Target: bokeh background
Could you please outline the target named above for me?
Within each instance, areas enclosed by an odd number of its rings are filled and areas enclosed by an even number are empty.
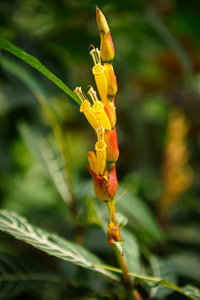
[[[142,249],[148,249],[176,270],[177,280],[182,284],[190,283],[200,287],[200,261],[199,257],[200,239],[199,233],[200,227],[200,175],[200,37],[199,33],[200,23],[199,13],[200,5],[198,0],[150,0],[116,1],[36,0],[0,0],[0,37],[10,41],[38,59],[73,91],[79,85],[85,90],[89,84],[95,85],[91,70],[93,65],[88,49],[90,43],[99,48],[100,40],[95,18],[95,4],[103,11],[109,23],[115,47],[114,67],[118,82],[118,92],[116,97],[117,117],[117,129],[119,142],[120,156],[117,166],[118,179],[121,185],[120,192],[127,188],[136,201],[129,205],[130,216],[124,207],[125,213],[129,218],[128,225],[135,235]],[[24,67],[36,79],[47,93],[50,101],[61,123],[70,157],[75,198],[77,203],[76,214],[76,227],[70,211],[44,171],[40,150],[47,156],[51,155],[46,139],[51,142],[51,147],[56,147],[49,121],[35,96],[19,77],[12,75],[2,63],[0,67],[0,207],[12,210],[26,217],[34,224],[80,242],[110,263],[115,263],[103,233],[95,223],[97,217],[95,213],[88,213],[93,198],[90,174],[86,168],[88,151],[94,150],[96,136],[74,101],[40,73],[5,51],[1,51],[0,62],[7,59],[15,68],[22,67],[20,73],[23,78]],[[101,278],[78,268],[56,260],[2,233],[0,233],[0,259],[2,266],[17,257],[18,261],[32,263],[40,269],[59,274],[65,279],[65,286],[39,282],[30,285],[31,292],[23,288],[9,297],[13,299],[21,299],[21,292],[29,299],[72,299],[96,294],[95,299],[119,299],[101,295],[109,286],[109,282],[101,282]],[[148,223],[144,211],[153,219],[155,232],[148,231]],[[186,299],[182,296],[165,294],[157,299]],[[161,231],[168,241],[167,247],[162,245]],[[39,137],[40,149],[35,148],[35,136]],[[94,201],[104,215],[103,205]],[[129,196],[125,194],[119,201],[127,200]],[[87,284],[91,280],[93,288]]]

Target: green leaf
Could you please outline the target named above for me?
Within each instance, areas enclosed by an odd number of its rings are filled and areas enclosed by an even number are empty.
[[[125,195],[116,203],[116,206],[118,206],[120,211],[123,211],[125,215],[133,217],[145,230],[155,238],[158,240],[163,240],[164,236],[158,225],[155,221],[155,219],[152,214],[148,208],[141,199],[138,198],[129,191],[127,191]],[[118,190],[119,195],[123,193],[125,189],[121,186]]]
[[[187,285],[187,286],[181,289],[183,293],[189,297],[190,298],[196,300],[200,300],[200,290],[195,287],[191,285]]]
[[[72,242],[66,240],[54,234],[49,233],[39,228],[33,226],[27,222],[27,220],[16,214],[12,212],[1,210],[0,213],[0,230],[10,234],[15,237],[51,255],[56,257],[70,262],[88,269],[95,271],[108,278],[116,282],[121,283],[118,277],[111,272],[95,266],[93,265],[101,265],[102,263],[100,259],[84,248]]]
[[[46,283],[62,283],[62,279],[54,274],[48,273],[43,270],[37,266],[36,267],[35,263],[25,261],[25,260],[18,257],[15,257],[4,253],[0,253],[0,290],[1,300],[8,299],[12,297],[15,297],[21,294],[34,287],[42,286]]]
[[[45,76],[55,84],[75,101],[80,104],[80,101],[76,95],[59,79],[45,67],[44,66],[38,59],[32,56],[23,50],[15,46],[15,45],[8,41],[4,39],[0,38],[0,48],[4,49],[5,50],[14,55],[34,68]]]
[[[185,251],[181,250],[181,251],[169,256],[166,260],[167,264],[176,271],[177,275],[178,274],[182,277],[190,278],[196,282],[200,282],[200,264],[199,253],[194,251],[188,252],[190,251]]]
[[[189,285],[186,285],[188,286],[182,288],[177,286],[174,284],[166,280],[163,280],[159,282],[159,285],[161,285],[165,287],[167,287],[184,295],[189,298],[193,300],[200,300],[200,290],[193,286]]]
[[[126,229],[125,228],[121,230],[121,235],[124,240],[124,255],[127,266],[129,271],[132,272],[139,273],[140,271],[140,253],[138,243],[136,239],[132,233]]]
[[[40,136],[29,126],[22,122],[19,126],[19,130],[29,151],[31,152],[40,163],[44,171],[54,186],[57,190],[64,202],[68,203],[70,196],[69,191],[67,187],[66,180],[63,167],[63,164],[60,157],[56,155],[55,151],[50,144],[47,138]]]
[[[124,240],[122,239],[119,241],[115,241],[113,240],[108,242],[114,246],[114,249],[118,250],[116,251],[120,253],[120,255],[124,255]]]
[[[177,280],[177,278],[173,268],[168,265],[165,260],[155,256],[151,256],[150,259],[151,269],[150,274],[156,277],[164,278],[168,280],[174,284],[176,284]],[[151,293],[151,298],[156,298],[161,299],[167,296],[173,292],[169,289],[161,286],[157,286],[157,287],[151,289],[150,295]]]
[[[66,146],[66,139],[63,134],[59,121],[56,115],[49,99],[48,93],[46,91],[37,79],[26,69],[20,64],[5,56],[1,57],[1,62],[4,68],[15,76],[27,85],[31,90],[38,100],[47,116],[49,120],[57,142],[59,148],[62,161],[62,164],[64,167],[63,173],[65,173],[66,186],[64,189],[69,191],[64,197],[68,199],[68,202],[73,202],[73,197],[71,196],[72,186],[72,173],[70,161],[69,156],[70,156],[69,151],[69,147]],[[62,198],[65,192],[63,190]]]
[[[119,226],[119,228],[122,228],[127,225],[128,221],[128,218],[123,215],[120,213],[116,213],[117,222]]]

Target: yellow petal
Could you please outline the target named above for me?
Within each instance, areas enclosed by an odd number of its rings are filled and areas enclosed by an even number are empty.
[[[92,171],[96,174],[98,174],[98,169],[97,158],[94,152],[90,151],[89,153],[88,151],[88,159],[89,165]]]

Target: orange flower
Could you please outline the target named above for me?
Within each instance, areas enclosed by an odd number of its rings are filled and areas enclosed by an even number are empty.
[[[87,168],[90,172],[92,176],[95,194],[97,198],[98,199],[102,201],[108,201],[114,198],[116,194],[118,188],[118,184],[116,171],[116,167],[115,164],[110,172],[106,171],[105,170],[104,174],[98,174],[94,172],[90,166],[87,166]],[[91,151],[87,154],[90,155]]]
[[[118,142],[116,128],[112,129],[114,130],[106,130],[105,132],[105,136],[104,138],[107,146],[106,153],[106,157],[107,161],[112,162],[116,162],[118,159],[119,155]]]

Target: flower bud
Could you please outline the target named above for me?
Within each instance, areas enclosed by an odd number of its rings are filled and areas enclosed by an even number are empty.
[[[113,103],[115,102],[112,102],[107,99],[106,101],[103,101],[104,106],[104,110],[109,119],[111,127],[111,129],[114,128],[114,127],[116,123],[116,113],[114,104]],[[109,128],[104,128],[107,129]]]
[[[112,64],[106,63],[104,63],[105,72],[107,80],[107,84],[108,88],[106,89],[108,89],[107,94],[110,96],[114,96],[117,92],[117,82],[114,70]]]
[[[99,8],[96,5],[96,19],[98,28],[100,32],[102,31],[106,33],[107,35],[109,31],[110,30],[105,17]]]
[[[100,47],[101,57],[104,63],[105,62],[109,62],[113,60],[115,54],[114,47],[110,31],[109,32],[108,34],[107,34],[102,31],[100,32],[101,42]]]
[[[116,128],[112,129],[114,130],[105,130],[104,140],[107,146],[106,151],[106,160],[110,162],[116,162],[118,159],[119,155],[118,142]]]

